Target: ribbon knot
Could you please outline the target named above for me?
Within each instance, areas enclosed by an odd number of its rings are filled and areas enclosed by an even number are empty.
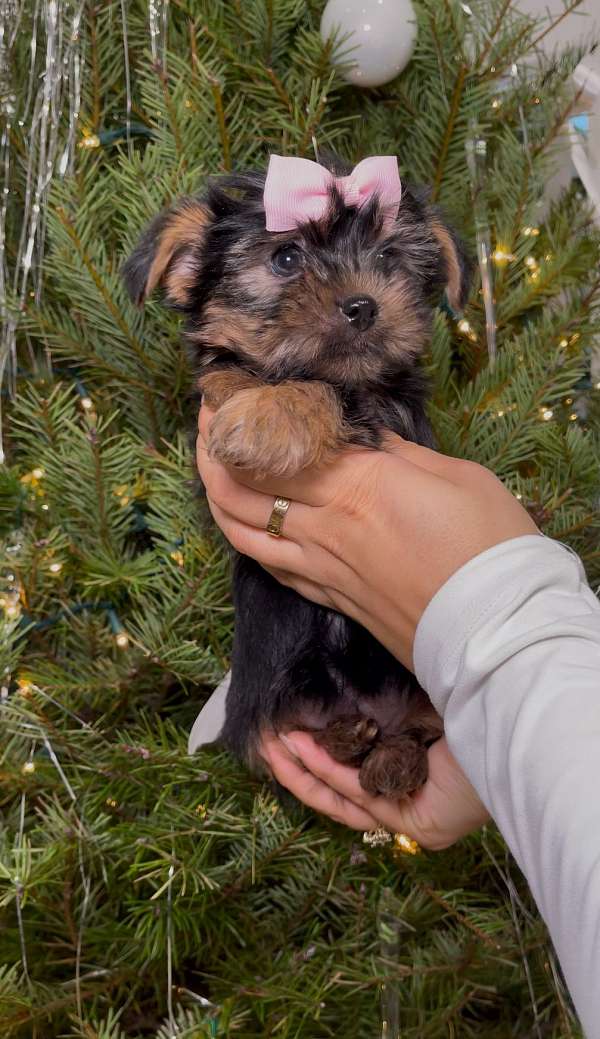
[[[375,156],[364,159],[347,176],[337,177],[321,165],[308,159],[271,155],[266,177],[264,193],[264,205],[266,216],[266,228],[270,231],[283,231],[290,230],[309,220],[319,220],[327,213],[332,185],[338,190],[346,205],[361,208],[376,194],[384,211],[386,221],[393,221],[397,216],[401,195],[401,186],[396,156]]]

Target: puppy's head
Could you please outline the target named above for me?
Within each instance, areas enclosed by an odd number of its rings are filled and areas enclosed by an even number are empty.
[[[454,310],[463,308],[468,291],[469,265],[459,240],[433,208],[416,193],[404,187],[397,217],[391,226],[385,219],[376,196],[360,209],[347,205],[332,186],[326,217],[285,232],[266,231],[263,201],[265,174],[250,173],[224,177],[213,183],[203,197],[184,199],[152,221],[123,271],[132,299],[141,304],[158,285],[163,289],[165,302],[187,314],[186,335],[202,357],[228,351],[261,376],[277,379],[291,377],[317,378],[348,386],[378,382],[410,365],[422,350],[430,330],[432,311],[444,291]],[[348,173],[336,162],[335,173]]]

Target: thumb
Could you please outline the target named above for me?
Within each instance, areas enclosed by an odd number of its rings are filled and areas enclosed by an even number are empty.
[[[440,477],[449,479],[452,465],[456,460],[434,450],[404,439],[396,434],[389,433],[383,438],[382,448],[385,452]]]
[[[408,833],[430,850],[442,850],[481,826],[489,819],[489,813],[450,750],[445,735],[430,747],[428,754],[429,777],[422,789],[407,802],[401,805],[406,815],[406,826],[414,826],[414,833],[407,829]]]

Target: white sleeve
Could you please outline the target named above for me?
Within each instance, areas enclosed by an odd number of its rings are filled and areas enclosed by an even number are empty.
[[[417,629],[414,650],[415,673],[445,722],[448,744],[499,827],[527,880],[551,935],[586,1036],[600,1039],[600,702],[600,603],[587,584],[580,559],[568,548],[541,535],[528,535],[504,542],[474,558],[451,577],[428,605]]]

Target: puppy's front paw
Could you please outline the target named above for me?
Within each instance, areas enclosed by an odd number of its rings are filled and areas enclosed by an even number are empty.
[[[208,450],[211,457],[225,464],[254,471],[260,475],[290,477],[307,467],[325,462],[344,443],[344,426],[340,408],[334,389],[322,383],[289,382],[243,390],[237,393],[220,408],[214,418],[209,431]]]
[[[216,410],[242,390],[260,385],[260,380],[255,376],[249,373],[234,369],[224,369],[206,373],[198,379],[198,386],[202,393],[203,400],[212,410]]]

